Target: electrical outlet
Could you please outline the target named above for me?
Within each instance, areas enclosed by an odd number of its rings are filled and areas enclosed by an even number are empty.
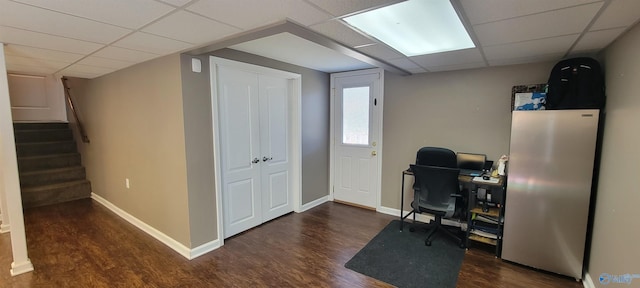
[[[125,185],[128,190],[130,187],[130,182],[129,178],[125,178]]]

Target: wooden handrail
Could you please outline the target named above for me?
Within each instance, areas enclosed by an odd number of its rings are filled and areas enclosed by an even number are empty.
[[[70,93],[70,89],[68,86],[66,81],[69,80],[65,77],[61,78],[63,84],[64,90],[68,105],[71,110],[76,122],[78,126],[79,132],[84,143],[90,143],[90,141],[86,132],[80,120],[74,104]]]

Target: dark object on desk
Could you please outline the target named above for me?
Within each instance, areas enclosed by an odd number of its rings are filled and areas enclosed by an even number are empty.
[[[435,215],[435,220],[428,224],[431,229],[424,244],[431,247],[432,237],[438,231],[443,232],[452,238],[456,239],[461,247],[464,247],[464,241],[459,237],[442,226],[442,218],[451,218],[456,211],[456,197],[460,198],[459,183],[458,179],[459,169],[443,167],[415,165],[410,165],[416,179],[414,186],[414,201],[411,203],[414,213],[429,213]]]
[[[457,166],[460,170],[460,175],[476,176],[480,176],[485,168],[486,160],[486,155],[482,154],[466,153],[462,152],[458,152],[456,157],[457,159]]]
[[[489,176],[485,175],[481,177],[483,178],[481,179],[485,180],[489,180],[492,178]]]

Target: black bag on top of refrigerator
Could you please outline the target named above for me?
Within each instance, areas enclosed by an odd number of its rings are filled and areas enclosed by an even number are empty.
[[[585,57],[580,57],[563,60],[557,63],[552,70],[548,82],[548,91],[546,95],[546,109],[554,110],[565,109],[600,109],[604,107],[605,103],[605,89],[603,72],[599,63],[596,59]]]

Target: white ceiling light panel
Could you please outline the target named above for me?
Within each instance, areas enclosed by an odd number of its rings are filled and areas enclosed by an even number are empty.
[[[392,47],[407,56],[413,56],[465,49],[475,47],[473,42],[449,0],[432,0],[428,1],[410,0],[396,4],[344,18],[345,21],[354,27],[374,37]]]

